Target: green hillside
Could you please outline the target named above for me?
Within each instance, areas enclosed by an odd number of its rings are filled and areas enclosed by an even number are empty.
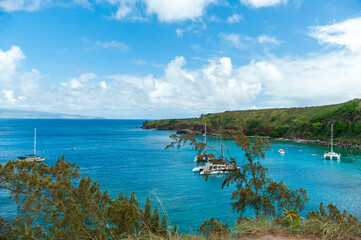
[[[232,129],[241,130],[249,136],[257,135],[259,136],[282,137],[291,137],[307,139],[329,140],[330,136],[331,123],[334,123],[334,132],[335,140],[339,142],[361,144],[361,99],[355,99],[344,103],[317,107],[295,108],[272,109],[256,110],[234,111],[227,111],[222,113],[218,113],[202,115],[198,118],[184,119],[172,119],[144,122],[143,128],[153,128],[161,130],[189,130],[203,132],[204,127],[204,123],[207,123],[207,131],[211,133],[217,132],[220,125],[222,129]]]

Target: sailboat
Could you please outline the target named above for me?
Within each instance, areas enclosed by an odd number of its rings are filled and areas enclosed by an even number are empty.
[[[201,155],[199,155],[195,156],[194,161],[198,163],[198,162],[202,162],[204,163],[200,166],[195,167],[192,171],[195,172],[199,172],[203,171],[203,170],[205,166],[204,162],[208,162],[208,156],[206,156],[202,158],[202,155],[204,154],[206,154],[207,147],[206,143],[207,145],[207,132],[206,123],[203,125],[205,125],[205,129],[204,138],[205,148],[203,154]]]
[[[212,161],[208,161],[204,166],[201,172],[200,171],[200,175],[216,175],[230,173],[235,172],[240,167],[236,167],[228,162],[228,160],[224,157],[223,152],[223,147],[222,136],[220,133],[220,143],[221,153],[220,157],[222,161],[220,162]]]
[[[207,148],[207,127],[206,123],[204,124],[205,128],[204,138],[205,148],[203,154],[195,156],[194,160],[195,162],[208,161],[208,157],[204,157],[202,158],[200,157],[204,154],[206,154]]]
[[[330,160],[335,159],[340,160],[341,154],[335,153],[333,150],[333,124],[331,124],[331,151],[329,152],[324,153],[324,159],[328,159]]]
[[[34,162],[33,161],[39,162],[43,162],[45,159],[45,157],[37,157],[36,154],[36,127],[34,130],[34,152],[32,155],[28,155],[20,156],[18,158],[19,161]]]

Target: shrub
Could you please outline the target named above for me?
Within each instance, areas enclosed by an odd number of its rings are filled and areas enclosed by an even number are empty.
[[[211,236],[214,238],[216,236],[220,239],[226,236],[230,236],[231,234],[231,230],[228,225],[228,223],[224,224],[223,224],[219,221],[216,220],[212,217],[210,220],[206,221],[199,227],[198,231],[206,236],[206,238],[209,238]]]

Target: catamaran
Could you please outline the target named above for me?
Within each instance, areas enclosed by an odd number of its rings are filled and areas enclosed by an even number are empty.
[[[34,130],[34,152],[32,155],[28,155],[20,156],[18,158],[19,161],[34,162],[33,161],[39,162],[43,162],[45,159],[45,157],[37,157],[36,154],[36,127]]]
[[[202,170],[200,173],[202,175],[213,175],[218,174],[216,175],[222,174],[231,173],[236,171],[240,167],[236,167],[230,164],[218,164],[206,163],[204,166],[203,172]]]
[[[333,124],[331,124],[331,151],[329,152],[324,153],[324,159],[328,159],[330,160],[335,159],[340,160],[341,154],[335,153],[333,150]]]
[[[223,147],[222,136],[220,133],[220,145],[221,151],[220,156],[221,160],[217,160],[213,158],[212,159],[208,159],[208,157],[201,159],[203,160],[198,160],[197,157],[199,158],[202,155],[197,155],[195,159],[195,161],[199,162],[203,161],[202,166],[200,166],[193,168],[193,172],[200,172],[201,175],[212,175],[217,174],[217,175],[226,173],[230,173],[235,171],[240,168],[238,168],[228,163],[227,163],[226,159],[223,155]],[[205,144],[206,142],[206,137],[205,139]],[[205,152],[203,153],[206,153],[206,149]],[[206,123],[205,126],[206,128]],[[205,132],[206,134],[206,129]]]

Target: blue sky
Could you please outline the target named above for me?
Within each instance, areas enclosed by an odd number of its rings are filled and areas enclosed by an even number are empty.
[[[96,0],[0,0],[0,107],[7,108],[91,115],[112,118],[163,118],[196,117],[203,113],[231,110],[279,107],[299,107],[337,103],[361,97],[361,1],[319,0],[315,1],[287,0]]]

